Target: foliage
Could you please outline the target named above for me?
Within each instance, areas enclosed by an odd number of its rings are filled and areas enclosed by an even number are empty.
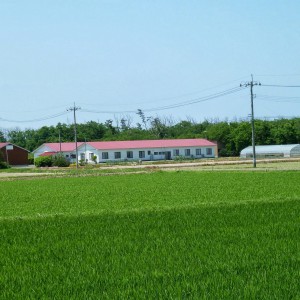
[[[62,155],[57,155],[55,156],[43,156],[37,157],[34,161],[35,166],[38,167],[50,167],[54,166],[61,167],[68,167],[70,166],[70,162]]]
[[[70,161],[67,160],[64,156],[59,154],[59,155],[54,156],[52,159],[52,166],[63,167],[69,167],[70,165]]]
[[[0,169],[7,169],[11,167],[5,162],[0,160]]]
[[[219,152],[220,156],[238,156],[241,150],[245,147],[251,145],[251,125],[249,121],[230,121],[208,120],[198,123],[192,120],[184,120],[176,123],[170,118],[154,116],[146,116],[142,110],[138,110],[138,114],[141,122],[132,127],[129,117],[114,121],[110,119],[103,123],[91,121],[83,124],[78,124],[78,141],[123,140],[167,139],[180,138],[206,138],[210,140],[218,142]],[[59,123],[55,126],[44,126],[36,130],[31,129],[27,129],[23,131],[18,128],[7,130],[7,136],[9,141],[28,150],[34,150],[43,143],[48,142],[58,142],[59,133],[62,142],[73,141],[74,137],[73,125]],[[280,119],[271,121],[261,120],[255,120],[256,136],[256,145],[262,145],[277,144],[300,143],[300,118],[292,119]]]
[[[52,156],[42,156],[35,158],[34,163],[36,167],[51,167],[53,165],[53,161]]]
[[[0,152],[0,161],[4,161],[4,156],[1,150]]]
[[[92,159],[92,160],[96,165],[97,161],[97,156],[95,155],[93,155],[91,159]]]
[[[85,159],[80,159],[79,161],[79,165],[82,166],[86,165],[86,163]]]
[[[29,153],[28,158],[28,163],[29,165],[33,165],[34,163],[34,155],[31,153]]]
[[[6,142],[6,140],[2,131],[0,129],[0,142]]]
[[[1,267],[0,272],[1,283],[5,288],[0,290],[0,298],[7,299],[41,298],[62,299],[186,299],[297,299],[299,295],[299,275],[298,256],[300,193],[297,172],[244,172],[242,177],[240,173],[228,172],[213,173],[207,172],[160,172],[155,174],[102,177],[59,178],[46,180],[10,181],[1,182],[0,210],[0,231],[1,235],[0,254]]]

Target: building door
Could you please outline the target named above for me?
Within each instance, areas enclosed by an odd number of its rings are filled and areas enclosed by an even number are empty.
[[[171,151],[166,151],[165,154],[165,159],[167,160],[171,160]]]

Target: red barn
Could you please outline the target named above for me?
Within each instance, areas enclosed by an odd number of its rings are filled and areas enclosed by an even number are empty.
[[[10,165],[28,165],[28,155],[29,151],[23,148],[8,142],[3,142],[5,143],[0,143],[0,156],[2,157],[3,161],[7,162]]]

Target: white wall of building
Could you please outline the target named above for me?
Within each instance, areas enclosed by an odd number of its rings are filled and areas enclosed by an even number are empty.
[[[170,159],[174,159],[179,156],[186,158],[213,158],[216,156],[215,147],[189,147],[167,148],[150,148],[145,149],[141,148],[131,149],[101,150],[98,150],[88,145],[82,145],[82,146],[78,148],[78,152],[79,160],[83,159],[84,160],[89,163],[93,163],[92,156],[96,155],[97,157],[96,161],[99,163],[103,162],[114,161],[135,161],[139,160],[146,161],[151,161]]]
[[[53,149],[52,149],[45,145],[40,146],[36,151],[35,149],[34,155],[34,159],[38,157],[42,154],[46,152],[54,152]],[[72,163],[76,162],[76,151],[70,151],[68,152],[62,152],[63,156],[65,157]]]
[[[52,150],[48,147],[44,145],[41,145],[43,146],[39,146],[41,147],[37,149],[34,153],[34,158],[37,158],[38,157],[45,152],[50,152],[54,151]]]
[[[166,148],[151,148],[143,149],[145,148],[127,149],[105,150],[98,150],[94,148],[88,144],[82,144],[78,149],[78,159],[79,163],[81,160],[87,163],[94,163],[92,159],[93,156],[97,156],[96,161],[98,163],[113,161],[136,161],[140,160],[145,161],[155,161],[168,159],[173,160],[177,157],[190,158],[212,158],[217,157],[217,151],[215,146],[207,147],[188,147]],[[45,145],[44,144],[34,152],[34,158],[38,157],[45,152],[53,152],[53,150]],[[76,151],[72,151],[70,152],[62,152],[63,156],[67,158],[72,163],[76,163]]]

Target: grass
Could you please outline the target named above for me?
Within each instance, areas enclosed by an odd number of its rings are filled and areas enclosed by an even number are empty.
[[[0,299],[200,299],[293,299],[300,298],[299,286],[299,215],[300,201],[299,172],[232,172],[159,172],[148,174],[132,174],[124,176],[38,179],[27,181],[14,181],[0,182],[1,193],[0,202]]]

